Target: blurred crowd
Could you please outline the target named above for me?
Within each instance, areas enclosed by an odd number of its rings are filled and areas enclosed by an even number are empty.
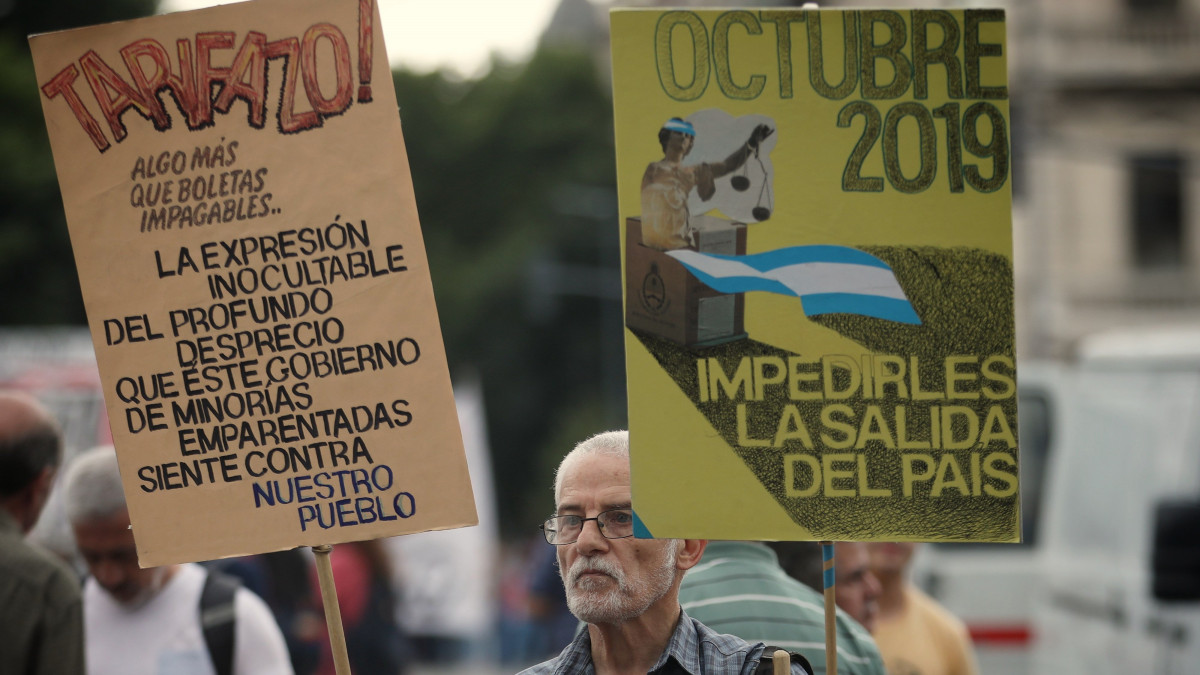
[[[511,671],[552,659],[569,645],[578,644],[596,619],[569,602],[560,570],[567,567],[563,554],[583,547],[581,515],[556,515],[544,523],[542,535],[502,546],[498,554],[440,553],[434,539],[411,545],[417,535],[142,569],[112,445],[102,445],[79,454],[59,472],[63,440],[52,414],[30,395],[0,391],[0,672],[63,674],[107,674],[332,675],[335,658],[325,616],[316,556],[328,555],[351,671],[364,675],[399,675],[418,668]],[[819,674],[825,671],[821,587],[834,580],[838,591],[838,650],[843,672],[861,675],[975,675],[978,669],[963,625],[907,580],[914,544],[838,542],[834,569],[822,569],[829,551],[814,543],[705,542],[679,548],[692,555],[675,576],[676,605],[707,629],[800,652]],[[604,537],[592,537],[588,545],[608,547],[588,560],[613,560],[598,568],[632,575],[636,570],[620,570],[616,548],[650,545],[630,540],[632,513],[626,505],[591,517]],[[27,538],[53,490],[62,492],[52,517],[61,519],[74,545],[53,552]],[[474,556],[481,576],[478,586],[454,568],[454,559]],[[609,432],[611,437],[628,453],[625,432]],[[427,566],[432,573],[413,574],[416,564]]]
[[[80,673],[86,660],[89,673],[210,672],[187,668],[188,661],[223,658],[208,629],[221,623],[222,607],[210,608],[210,585],[233,587],[224,612],[235,617],[231,672],[322,674],[335,672],[313,550],[307,547],[193,564],[140,569],[113,448],[102,445],[78,454],[62,467],[63,437],[53,414],[31,395],[0,391],[0,600],[0,673]],[[496,578],[479,580],[479,586],[495,595],[497,601],[480,603],[485,619],[458,629],[425,606],[443,601],[429,586],[445,585],[413,573],[404,565],[445,566],[429,561],[431,545],[406,554],[403,538],[339,544],[328,554],[352,672],[397,675],[419,665],[438,667],[477,662],[523,666],[556,652],[570,637],[579,623],[569,614],[551,548],[539,538],[505,548],[500,566],[481,565]],[[156,671],[166,661],[180,669]],[[137,666],[141,654],[156,663]],[[471,588],[460,579],[449,585]],[[28,536],[39,522],[37,536]]]

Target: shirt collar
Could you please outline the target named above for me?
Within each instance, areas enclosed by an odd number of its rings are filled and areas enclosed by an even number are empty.
[[[700,660],[700,647],[697,632],[694,627],[692,619],[681,608],[678,621],[666,648],[650,672],[655,673],[667,667],[670,659],[674,659],[685,671],[694,675],[698,675],[702,672]]]
[[[586,625],[578,631],[575,637],[560,654],[555,670],[553,675],[564,675],[575,673],[582,675],[595,675],[595,669],[591,654],[590,634]]]
[[[678,621],[665,649],[649,672],[654,673],[665,669],[672,659],[685,671],[694,675],[702,673],[700,658],[700,646],[697,632],[690,617],[681,608]],[[590,633],[585,626],[560,655],[554,675],[564,675],[575,673],[582,675],[595,675],[595,668],[591,653]]]

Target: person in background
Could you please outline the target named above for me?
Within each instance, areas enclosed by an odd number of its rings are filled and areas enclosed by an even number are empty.
[[[76,675],[84,672],[82,612],[78,578],[64,561],[26,541],[25,536],[35,524],[49,493],[62,453],[62,436],[50,413],[33,398],[21,393],[0,391],[0,671],[25,675]]]
[[[206,567],[237,578],[244,586],[265,601],[276,619],[287,645],[295,675],[314,675],[322,646],[327,643],[324,632],[325,621],[320,603],[319,592],[312,579],[314,567],[313,559],[306,546],[279,551],[224,559],[203,563]]]
[[[868,545],[871,569],[881,583],[879,614],[874,633],[890,675],[977,675],[978,669],[970,637],[963,623],[935,601],[912,584],[907,575],[916,543],[872,543]]]
[[[223,675],[293,675],[287,649],[277,624],[263,601],[245,588],[229,585],[226,601],[209,606],[203,598],[222,591],[220,578],[194,562],[141,569],[113,447],[100,446],[84,452],[67,467],[64,486],[65,508],[80,552],[90,573],[83,590],[86,662],[88,675]],[[205,626],[227,626],[228,633],[211,642]]]
[[[727,674],[749,675],[757,669],[766,647],[728,635],[720,635],[688,616],[680,607],[678,596],[683,574],[699,562],[707,543],[704,539],[652,540],[633,538],[628,432],[616,431],[596,435],[577,445],[561,462],[555,480],[556,513],[542,525],[548,543],[555,545],[569,610],[587,625],[557,657],[523,671],[530,675],[610,674],[614,673],[687,672],[692,675]],[[791,673],[801,675],[806,669],[794,660]],[[769,669],[770,653],[764,660]]]
[[[824,600],[822,593],[788,575],[773,547],[782,546],[815,551],[818,584],[821,577],[820,545],[810,542],[791,542],[771,545],[748,541],[710,541],[702,561],[685,575],[680,591],[680,602],[689,615],[715,630],[735,635],[749,641],[758,641],[805,654],[817,674],[826,672]],[[838,612],[836,617],[837,629],[838,672],[853,675],[885,675],[884,665],[878,649],[868,631],[851,617],[842,605],[843,591],[840,580],[837,585]]]
[[[837,605],[853,617],[869,631],[873,632],[876,626],[879,610],[879,597],[882,591],[882,587],[878,579],[871,570],[869,550],[866,542],[836,542],[835,548],[836,590]]]
[[[868,631],[873,633],[878,614],[881,585],[871,570],[868,545],[864,542],[835,542],[835,585],[837,606],[852,617]],[[823,592],[823,563],[820,545],[815,542],[772,542],[768,544],[778,554],[781,567],[792,577],[819,592]]]
[[[335,545],[330,555],[330,563],[338,596],[351,672],[367,675],[400,675],[405,672],[411,657],[411,649],[396,621],[396,595],[391,585],[391,567],[385,550],[378,540],[368,540]],[[334,675],[335,668],[326,625],[322,620],[321,652],[317,675]],[[319,590],[319,583],[314,573],[312,584]]]
[[[574,637],[579,627],[579,622],[568,609],[562,579],[558,569],[555,548],[542,545],[533,555],[528,587],[529,620],[533,623],[535,643],[530,647],[539,660],[553,655]]]

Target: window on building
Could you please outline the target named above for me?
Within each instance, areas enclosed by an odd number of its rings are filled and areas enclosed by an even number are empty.
[[[1177,11],[1179,7],[1179,0],[1125,0],[1125,5],[1134,13],[1146,12],[1153,13],[1161,13]]]
[[[1131,161],[1131,222],[1136,263],[1141,268],[1179,267],[1184,262],[1183,237],[1183,189],[1184,159],[1178,154],[1134,156]]]

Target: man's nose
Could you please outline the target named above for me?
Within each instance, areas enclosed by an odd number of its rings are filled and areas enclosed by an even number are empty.
[[[609,540],[603,535],[598,521],[593,520],[583,522],[580,533],[575,545],[581,553],[586,554],[591,551],[600,551],[607,550]]]
[[[881,595],[882,591],[881,583],[876,575],[868,571],[865,576],[865,581],[868,597],[872,599],[876,599]]]

